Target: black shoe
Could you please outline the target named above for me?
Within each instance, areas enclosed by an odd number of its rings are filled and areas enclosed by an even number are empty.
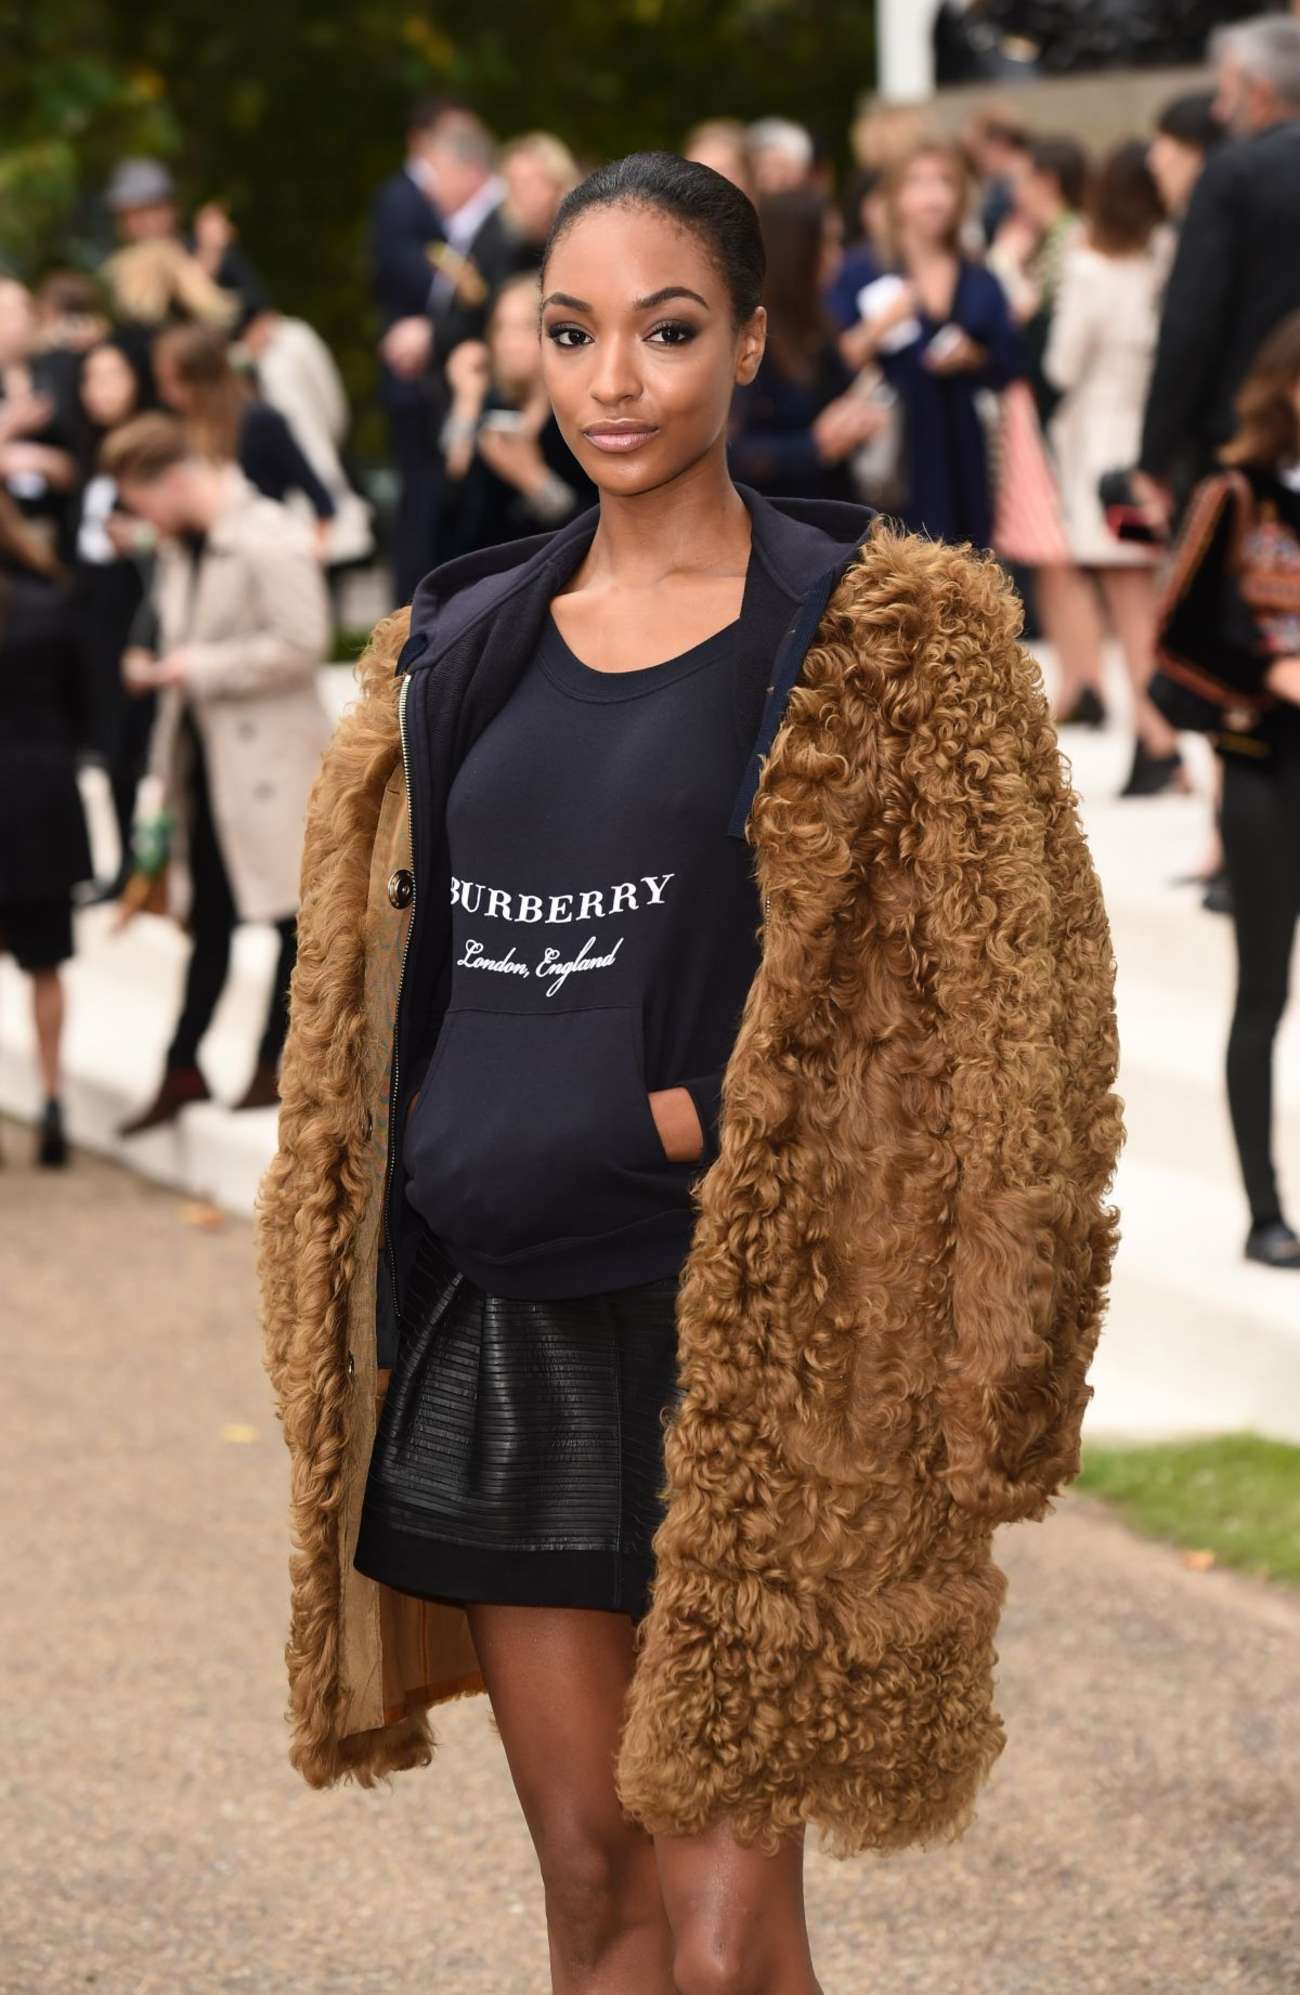
[[[1158,795],[1171,790],[1186,793],[1192,788],[1191,780],[1178,749],[1159,756],[1152,754],[1139,737],[1135,741],[1133,759],[1128,778],[1118,795],[1122,797],[1146,797]]]
[[[1273,1267],[1300,1270],[1300,1239],[1282,1218],[1259,1225],[1252,1225],[1245,1246],[1245,1258]]]
[[[1080,724],[1102,729],[1107,723],[1107,708],[1093,687],[1085,685],[1078,694],[1072,707],[1058,718],[1057,726]]]
[[[117,1127],[116,1133],[119,1138],[126,1138],[172,1122],[190,1104],[211,1099],[205,1078],[196,1066],[166,1070],[153,1100],[137,1114]]]
[[[36,1161],[39,1166],[49,1168],[60,1168],[68,1163],[68,1149],[62,1116],[61,1102],[54,1098],[47,1102],[42,1119],[37,1129]]]
[[[1231,915],[1233,911],[1233,903],[1230,882],[1226,869],[1221,869],[1219,873],[1211,877],[1202,896],[1201,904],[1203,909],[1216,914]]]

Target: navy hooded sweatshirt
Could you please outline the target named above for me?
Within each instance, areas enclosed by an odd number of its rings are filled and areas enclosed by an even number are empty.
[[[556,533],[448,563],[421,584],[404,653],[403,740],[412,810],[415,906],[396,1024],[385,1263],[398,1310],[420,1220],[433,1228],[450,1259],[488,1292],[539,1299],[582,1295],[676,1273],[689,1249],[694,1217],[690,1187],[718,1156],[721,1080],[761,948],[761,915],[744,828],[760,769],[830,593],[875,516],[867,508],[834,502],[769,500],[740,484],[754,530],[740,617],[680,657],[628,673],[599,673],[576,657],[561,637],[549,607],[585,554],[599,517],[595,508]],[[646,1095],[676,1085],[689,1089],[705,1133],[704,1154],[686,1164],[666,1158]],[[394,1343],[380,1294],[380,1364]]]

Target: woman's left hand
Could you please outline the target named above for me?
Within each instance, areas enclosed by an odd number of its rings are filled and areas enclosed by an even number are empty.
[[[976,371],[987,363],[987,351],[962,329],[954,327],[954,336],[937,355],[930,346],[922,355],[923,364],[927,370],[942,375]]]
[[[704,1148],[704,1135],[693,1099],[685,1087],[676,1087],[648,1094],[649,1103],[667,1157],[672,1161],[693,1161],[701,1156]]]
[[[523,430],[503,430],[487,427],[478,430],[476,441],[479,454],[496,474],[525,494],[536,491],[547,481],[548,469],[534,436]]]

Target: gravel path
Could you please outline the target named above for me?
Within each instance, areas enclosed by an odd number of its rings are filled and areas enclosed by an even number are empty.
[[[438,1760],[378,1791],[309,1792],[283,1756],[286,1459],[260,1364],[247,1225],[202,1231],[176,1198],[86,1157],[62,1178],[26,1169],[29,1132],[8,1123],[0,1188],[0,1272],[11,1436],[4,1606],[0,1635],[8,1741],[0,1781],[5,1910],[0,1965],[3,1995],[417,1995],[546,1995],[541,1889],[484,1700],[469,1700],[440,1713]],[[1000,1645],[999,1699],[1011,1736],[971,1833],[947,1851],[841,1864],[810,1851],[807,1897],[825,1995],[1075,1995],[1075,1991],[1300,1991],[1300,1598],[1226,1573],[1191,1571],[1175,1553],[1137,1541],[1084,1498],[1068,1495],[1046,1525],[1004,1531],[999,1556],[1012,1580]]]

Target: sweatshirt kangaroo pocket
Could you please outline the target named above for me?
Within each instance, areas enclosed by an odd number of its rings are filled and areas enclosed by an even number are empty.
[[[645,1091],[640,1009],[619,1006],[540,1014],[458,1008],[446,1011],[432,1062],[407,1126],[404,1155],[410,1202],[438,1235],[485,1258],[504,1259],[552,1241],[606,1233],[688,1205],[693,1166],[668,1159]]]

